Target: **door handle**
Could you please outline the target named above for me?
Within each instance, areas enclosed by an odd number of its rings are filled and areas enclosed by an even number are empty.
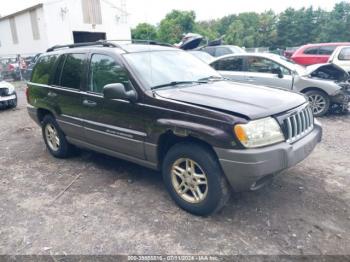
[[[93,101],[88,100],[84,99],[86,100],[83,100],[83,105],[89,107],[93,107],[97,106],[97,103]]]
[[[57,94],[51,91],[49,93],[48,91],[48,96],[53,98],[54,97],[58,96],[57,95]]]

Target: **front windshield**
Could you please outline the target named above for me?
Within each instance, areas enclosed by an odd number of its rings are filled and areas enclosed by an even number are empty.
[[[222,78],[217,72],[208,65],[195,57],[194,56],[183,51],[174,50],[170,51],[156,51],[144,52],[125,54],[124,56],[127,61],[136,71],[148,88],[164,85],[174,82],[195,82],[207,78]]]

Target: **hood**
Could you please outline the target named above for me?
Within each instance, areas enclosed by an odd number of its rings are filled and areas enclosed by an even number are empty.
[[[349,79],[349,75],[345,70],[340,67],[336,65],[331,63],[326,63],[328,64],[317,64],[309,66],[306,69],[306,73],[312,77],[317,78],[328,80],[339,81],[341,82],[346,81]]]
[[[203,36],[199,35],[200,34],[189,33],[185,35],[180,43],[175,46],[179,47],[180,49],[187,50],[191,50],[197,48],[200,44],[203,39]]]
[[[227,81],[219,81],[206,84],[201,84],[193,86],[188,86],[176,88],[157,90],[156,93],[161,97],[178,101],[189,103],[214,109],[222,110],[246,116],[251,119],[257,119],[277,114],[292,109],[301,105],[307,101],[304,96],[293,92],[272,88],[265,87]]]

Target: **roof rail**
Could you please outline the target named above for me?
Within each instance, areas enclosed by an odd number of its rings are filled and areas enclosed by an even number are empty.
[[[78,43],[74,44],[62,45],[56,45],[46,50],[48,51],[45,52],[51,52],[58,49],[67,48],[73,48],[89,46],[93,46],[100,45],[106,47],[118,47],[122,48],[117,44],[113,43],[103,40],[98,40],[100,41],[92,42]]]

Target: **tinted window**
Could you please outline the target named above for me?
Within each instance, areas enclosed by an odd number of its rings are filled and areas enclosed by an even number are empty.
[[[323,46],[325,47],[320,47],[319,52],[320,55],[331,55],[335,49],[337,47],[335,46]]]
[[[65,61],[62,72],[61,79],[61,86],[70,88],[79,89],[81,84],[82,76],[83,78],[84,67],[84,63],[85,55],[83,54],[68,54]]]
[[[216,50],[215,56],[217,57],[233,53],[229,48],[223,47],[218,47]]]
[[[280,69],[283,73],[284,74],[290,74],[290,71],[284,67],[277,63],[269,59],[264,58],[260,57],[248,57],[247,60],[248,72],[268,73],[270,73],[275,74],[277,69]]]
[[[41,84],[48,84],[49,82],[50,75],[52,71],[54,65],[56,61],[57,57],[56,55],[52,55],[50,56],[45,56],[40,58],[33,71],[32,75],[31,82]]]
[[[232,58],[228,58],[222,59],[216,62],[215,67],[216,70],[225,71],[243,71],[243,58],[239,57],[230,57]]]
[[[65,55],[61,55],[58,59],[58,63],[55,71],[54,77],[52,83],[54,85],[58,86],[60,85],[60,81],[62,70],[63,65],[65,61],[66,56]]]
[[[129,83],[127,74],[125,70],[112,58],[106,55],[94,54],[91,59],[90,74],[90,91],[98,93],[103,93],[103,87],[108,84],[115,83],[123,83],[126,87]]]
[[[313,48],[309,48],[304,51],[304,54],[311,54],[309,55],[314,54],[318,54],[319,50],[319,48],[315,47],[311,47]]]
[[[338,58],[340,60],[350,60],[350,47],[345,47],[347,48],[343,48],[340,52]]]

